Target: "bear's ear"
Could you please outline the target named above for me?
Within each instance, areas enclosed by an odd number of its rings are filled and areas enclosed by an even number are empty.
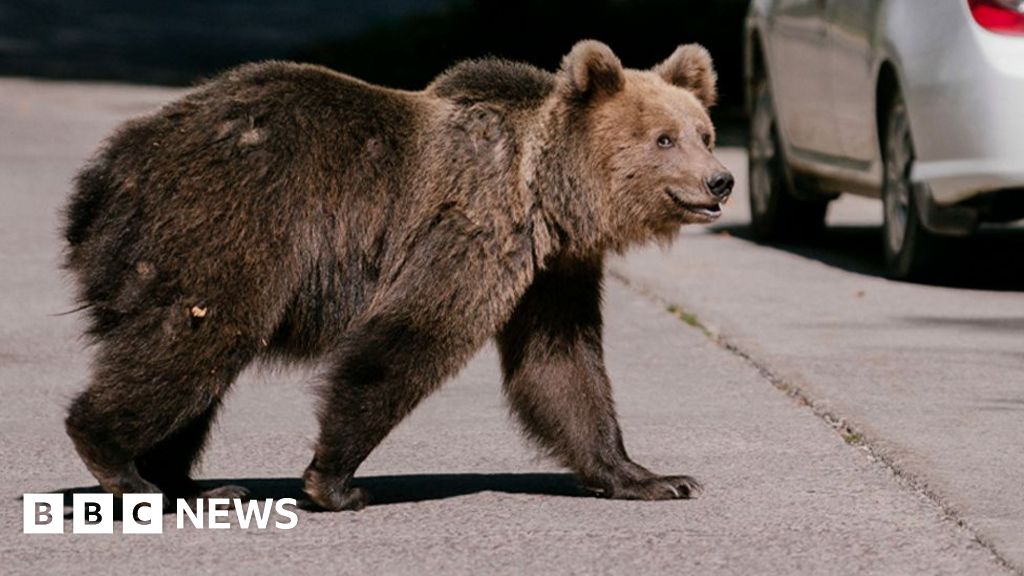
[[[656,66],[652,70],[663,78],[666,82],[692,91],[706,108],[710,108],[717,101],[717,75],[714,69],[709,52],[702,46],[698,44],[680,45],[666,60]]]
[[[570,52],[562,60],[560,75],[570,95],[577,97],[587,97],[600,94],[612,94],[622,89],[625,81],[622,64],[608,46],[600,42],[592,40],[585,40],[576,43]]]

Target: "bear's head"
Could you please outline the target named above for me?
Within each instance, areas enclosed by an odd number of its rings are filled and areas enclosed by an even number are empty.
[[[565,57],[558,75],[559,98],[563,101],[569,136],[592,203],[597,204],[593,209],[606,237],[604,244],[617,249],[652,239],[667,240],[673,237],[681,224],[713,222],[721,213],[721,205],[732,191],[733,177],[713,155],[715,132],[707,111],[716,99],[716,76],[708,51],[696,44],[679,46],[666,60],[649,70],[624,69],[609,47],[597,41],[581,41]]]

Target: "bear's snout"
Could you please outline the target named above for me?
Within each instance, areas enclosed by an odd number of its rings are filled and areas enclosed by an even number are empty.
[[[726,200],[731,193],[734,186],[734,177],[729,171],[720,171],[713,174],[706,179],[706,185],[711,194],[716,198],[720,200]]]

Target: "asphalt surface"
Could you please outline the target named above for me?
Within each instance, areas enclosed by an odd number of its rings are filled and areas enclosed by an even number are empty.
[[[636,289],[689,314],[719,341],[756,365],[781,389],[800,398],[854,442],[865,446],[967,527],[1018,571],[1024,569],[1024,332],[1024,230],[1019,226],[988,227],[974,238],[953,247],[945,260],[948,276],[942,285],[918,285],[884,279],[880,237],[881,202],[848,196],[830,206],[830,229],[816,246],[791,246],[780,249],[757,245],[750,240],[745,197],[741,196],[722,222],[707,231],[685,233],[670,251],[642,250],[612,264],[612,271]],[[743,152],[728,151],[733,169],[742,174]]]
[[[63,410],[87,379],[89,354],[79,337],[81,317],[55,314],[71,309],[69,281],[59,271],[58,213],[77,167],[117,123],[181,93],[164,89],[1,80],[0,89],[0,494],[0,569],[6,574],[97,573],[419,573],[984,574],[1021,573],[1022,396],[1020,338],[1024,299],[1002,275],[992,280],[1002,292],[896,284],[874,276],[870,256],[832,237],[817,257],[759,246],[742,238],[742,201],[730,205],[732,223],[684,234],[670,252],[642,251],[614,264],[606,295],[606,354],[628,447],[635,459],[660,471],[698,475],[708,489],[699,500],[649,503],[611,501],[580,496],[568,476],[524,442],[504,409],[495,352],[488,347],[456,379],[428,400],[373,453],[358,474],[380,503],[357,513],[300,513],[294,530],[178,530],[168,514],[163,535],[22,535],[22,493],[79,492],[96,488],[62,431]],[[201,478],[247,485],[261,498],[297,497],[315,433],[312,389],[318,370],[247,371],[233,389],[205,459]],[[866,202],[840,205],[836,218],[858,222]],[[742,179],[742,152],[725,148],[721,154]]]

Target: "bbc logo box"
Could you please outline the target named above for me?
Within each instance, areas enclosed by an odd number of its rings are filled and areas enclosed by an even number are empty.
[[[60,494],[23,494],[24,525],[23,532],[27,534],[59,534],[64,532],[64,496]]]
[[[112,494],[74,494],[72,510],[72,532],[78,534],[110,534],[114,532],[115,501]],[[125,494],[121,502],[122,518],[121,531],[126,534],[160,534],[163,530],[163,497],[159,494]],[[64,496],[60,494],[25,494],[23,499],[24,511],[23,532],[27,534],[60,534],[64,532]]]

